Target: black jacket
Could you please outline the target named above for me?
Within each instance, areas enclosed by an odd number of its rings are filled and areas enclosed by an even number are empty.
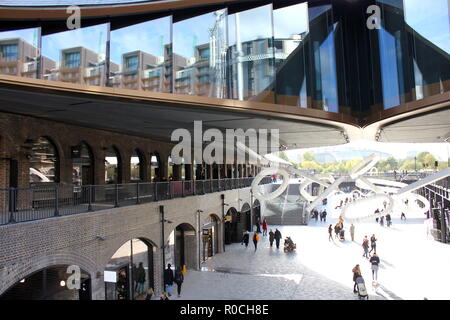
[[[174,278],[174,274],[172,269],[165,269],[164,274],[164,284],[171,285],[173,284]]]
[[[281,232],[278,230],[276,230],[275,233],[275,238],[278,242],[282,237]]]
[[[177,271],[176,273],[175,271],[175,276],[174,281],[178,284],[179,284],[183,283],[184,279],[184,275],[181,272]]]

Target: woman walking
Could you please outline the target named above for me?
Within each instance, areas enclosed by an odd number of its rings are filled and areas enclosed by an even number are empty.
[[[361,272],[359,264],[358,264],[352,269],[353,275],[353,279],[354,283],[353,292],[356,293],[357,293],[357,284],[356,279],[361,276]]]
[[[175,273],[175,276],[174,281],[177,285],[177,289],[178,297],[182,296],[181,295],[181,287],[184,280],[184,276],[182,272],[180,267],[178,267]]]

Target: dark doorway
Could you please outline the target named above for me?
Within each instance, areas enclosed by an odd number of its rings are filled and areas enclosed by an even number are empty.
[[[69,290],[68,283],[70,281],[71,273],[67,273],[68,265],[64,265],[60,266],[53,266],[42,269],[24,278],[15,284],[0,297],[0,300],[91,300],[91,280],[89,274],[80,269],[80,285],[79,289],[75,288]]]

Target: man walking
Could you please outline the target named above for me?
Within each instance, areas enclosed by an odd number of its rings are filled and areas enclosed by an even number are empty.
[[[363,241],[362,246],[364,250],[363,258],[364,257],[369,258],[368,253],[369,241],[366,235]]]
[[[375,254],[376,252],[376,242],[377,240],[374,233],[370,239],[371,245],[371,250],[369,251],[369,255],[372,251],[373,250]]]
[[[374,281],[377,281],[378,265],[379,267],[380,260],[376,253],[374,253],[370,259],[369,262],[371,263],[372,275]]]
[[[353,224],[353,222],[350,227],[350,230],[351,240],[354,241],[354,237],[355,227]]]
[[[171,268],[171,264],[169,264],[168,263],[167,268],[164,272],[164,284],[166,289],[165,290],[168,294],[170,297],[172,292],[173,287],[174,275],[173,271]]]
[[[252,236],[252,240],[254,244],[255,248],[255,252],[257,249],[257,244],[259,240],[259,236],[257,232],[254,232]]]
[[[277,249],[279,249],[280,241],[282,237],[281,233],[277,228],[275,232],[275,237],[276,245]]]
[[[275,235],[272,230],[273,229],[270,229],[269,236],[270,247],[274,246],[273,245],[274,239],[275,239]]]

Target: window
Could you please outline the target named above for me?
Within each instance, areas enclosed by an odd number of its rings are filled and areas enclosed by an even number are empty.
[[[79,68],[80,66],[80,52],[69,52],[71,53],[66,53],[64,58],[65,64],[65,68]]]
[[[18,60],[18,48],[17,44],[9,44],[7,45],[1,45],[0,48],[0,57],[5,61],[13,61]]]
[[[205,59],[209,59],[210,53],[210,49],[208,48],[203,48],[205,49],[200,49],[199,52],[200,58]]]
[[[129,56],[131,57],[126,57],[125,64],[126,71],[127,70],[137,70],[138,68],[138,56]]]

